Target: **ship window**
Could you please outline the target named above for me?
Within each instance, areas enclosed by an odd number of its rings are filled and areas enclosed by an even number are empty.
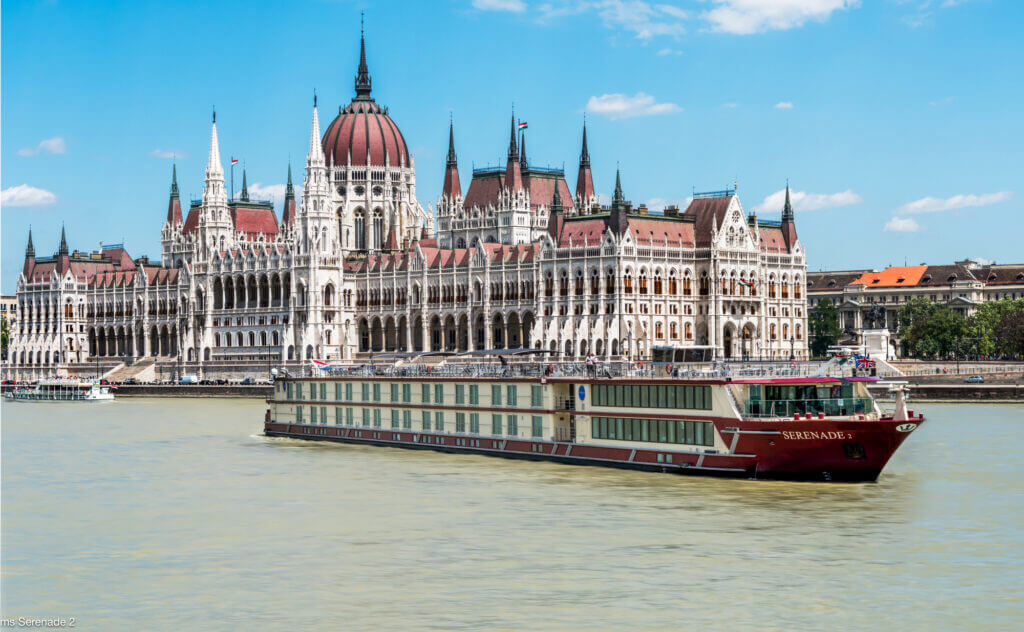
[[[350,426],[354,426],[354,412],[352,407],[348,407],[345,414],[346,416],[346,425]]]
[[[324,425],[327,423],[327,407],[321,405],[320,410],[320,414],[321,424]]]
[[[411,403],[411,384],[402,384],[402,401],[405,403]]]
[[[327,387],[326,383],[321,383],[320,386],[320,399],[322,400],[326,400],[327,398],[326,385]]]
[[[295,417],[296,423],[300,424],[303,423],[303,411],[302,406],[296,406],[295,411]]]
[[[379,428],[381,427],[382,417],[382,413],[380,408],[374,408],[373,411],[373,415],[374,427]]]
[[[471,405],[475,405],[479,404],[479,386],[475,384],[471,384],[469,388],[469,402]]]
[[[361,383],[361,401],[366,402],[370,400],[370,385],[367,383]]]
[[[479,413],[470,413],[470,427],[469,429],[470,433],[479,434]]]
[[[377,383],[373,383],[373,402],[381,402],[381,384]]]
[[[339,382],[335,384],[335,397],[334,397],[336,401],[340,401],[342,398],[342,384]]]
[[[501,385],[495,384],[491,386],[492,394],[492,406],[500,406],[502,402],[502,392]],[[495,434],[500,434],[500,432],[496,432]]]
[[[353,401],[353,383],[345,383],[345,400],[350,402]]]
[[[391,428],[399,428],[399,417],[400,411],[397,409],[391,409]]]
[[[532,432],[531,437],[543,437],[543,424],[542,417],[536,415],[532,417]]]
[[[293,399],[293,385],[290,381],[286,384],[287,388],[287,392],[286,396],[289,400]]]
[[[430,384],[425,383],[421,385],[421,395],[422,403],[426,404],[430,403]]]
[[[601,417],[592,417],[592,434],[594,439],[602,439],[711,446],[715,442],[711,422],[644,419]]]
[[[444,404],[444,384],[436,384],[434,388],[434,403],[439,404]]]
[[[370,409],[366,408],[362,408],[362,426],[366,427],[370,427]]]
[[[444,431],[444,411],[437,411],[435,414],[435,429],[439,431]],[[440,387],[440,385],[437,386]]]
[[[411,429],[412,425],[412,411],[407,409],[403,410],[402,427],[405,429]]]
[[[492,435],[502,435],[502,415],[498,414],[492,414]],[[500,394],[500,386],[499,389]]]
[[[542,407],[542,387],[538,385],[531,385],[531,407]]]
[[[515,407],[518,405],[517,386],[515,385],[507,385],[507,405],[510,407]]]
[[[465,392],[465,385],[461,384],[456,384],[455,389],[455,405],[464,404]]]
[[[422,413],[422,429],[425,431],[429,431],[431,427],[431,412],[424,410]],[[429,385],[425,385],[426,389],[429,395]]]
[[[507,416],[508,435],[513,436],[518,436],[518,430],[517,415],[512,414]]]
[[[343,421],[342,407],[335,407],[335,425],[342,425]]]
[[[843,443],[843,448],[844,454],[847,458],[855,460],[862,460],[866,458],[866,451],[863,443]]]
[[[399,400],[399,384],[393,382],[390,386],[390,403],[397,403]]]
[[[458,433],[465,433],[465,413],[461,412],[456,412],[456,427],[455,431]],[[458,394],[457,397],[458,400]]]

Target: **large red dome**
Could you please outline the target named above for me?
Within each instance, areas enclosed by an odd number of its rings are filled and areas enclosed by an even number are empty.
[[[372,99],[357,97],[349,105],[339,111],[338,115],[328,127],[322,138],[322,146],[326,160],[330,163],[333,157],[334,165],[348,165],[351,157],[351,166],[367,165],[367,156],[372,166],[385,166],[385,155],[390,166],[410,166],[410,158],[404,137],[385,109],[376,104]]]

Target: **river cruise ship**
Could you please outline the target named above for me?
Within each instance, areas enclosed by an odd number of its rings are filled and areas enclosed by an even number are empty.
[[[897,384],[895,412],[882,412],[867,390],[867,384],[877,378],[799,375],[796,368],[749,371],[690,371],[668,365],[583,367],[575,365],[501,363],[497,365],[407,365],[334,367],[310,377],[286,376],[277,378],[265,417],[266,436],[381,445],[692,474],[799,480],[862,482],[875,480],[898,448],[924,419],[906,408],[904,387]]]
[[[90,382],[56,380],[39,382],[35,385],[16,389],[6,393],[6,399],[14,401],[76,402],[81,401],[89,402],[114,401],[114,396],[111,387]]]

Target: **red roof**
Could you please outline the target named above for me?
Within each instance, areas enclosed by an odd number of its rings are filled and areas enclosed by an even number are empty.
[[[642,217],[628,216],[628,229],[632,232],[634,239],[638,245],[658,246],[667,246],[672,247],[679,246],[693,248],[695,241],[695,228],[693,222],[653,216]]]
[[[187,234],[193,232],[197,229],[199,220],[200,208],[196,206],[192,206],[189,210],[183,228],[183,233]]]
[[[247,237],[253,238],[259,235],[274,236],[278,234],[278,226],[276,216],[271,208],[254,208],[238,206],[233,208],[234,224],[235,230],[245,233]]]
[[[569,208],[573,206],[573,195],[563,177],[559,176],[543,175],[528,170],[527,175],[523,177],[524,183],[530,193],[531,208],[536,208],[540,206],[549,206],[552,200],[556,181],[563,206]],[[494,171],[474,176],[464,198],[464,207],[468,209],[475,207],[485,208],[489,205],[497,206],[500,193],[505,187],[506,176],[505,172]]]
[[[733,196],[713,197],[693,199],[683,215],[695,219],[695,227],[696,245],[702,247],[710,245],[712,228],[716,224],[721,227],[727,210]]]
[[[869,272],[852,281],[851,285],[862,285],[870,287],[907,287],[917,285],[929,266],[922,265],[920,266],[898,267],[890,267],[878,272]]]

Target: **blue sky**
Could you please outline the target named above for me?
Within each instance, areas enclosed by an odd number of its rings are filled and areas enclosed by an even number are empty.
[[[793,186],[798,230],[813,270],[945,262],[969,256],[1010,263],[1024,261],[1020,226],[1024,200],[1024,44],[1021,40],[1022,3],[993,0],[692,0],[618,1],[453,0],[401,3],[339,2],[3,2],[2,9],[2,104],[0,144],[2,203],[2,290],[13,292],[30,224],[39,256],[55,252],[63,222],[72,248],[85,250],[122,240],[133,255],[159,256],[159,230],[165,216],[172,154],[176,156],[182,196],[200,196],[212,105],[217,108],[222,158],[239,157],[261,191],[279,192],[290,160],[300,174],[308,141],[312,92],[319,91],[323,128],[352,96],[357,61],[360,10],[366,9],[367,51],[376,100],[388,106],[416,158],[418,197],[423,205],[436,200],[442,181],[449,112],[454,116],[462,182],[468,187],[471,168],[503,162],[511,104],[528,124],[530,162],[564,167],[573,187],[584,111],[597,189],[610,195],[618,162],[627,198],[652,205],[685,201],[692,191],[721,189],[738,180],[740,200],[763,217],[777,217],[787,177]]]

